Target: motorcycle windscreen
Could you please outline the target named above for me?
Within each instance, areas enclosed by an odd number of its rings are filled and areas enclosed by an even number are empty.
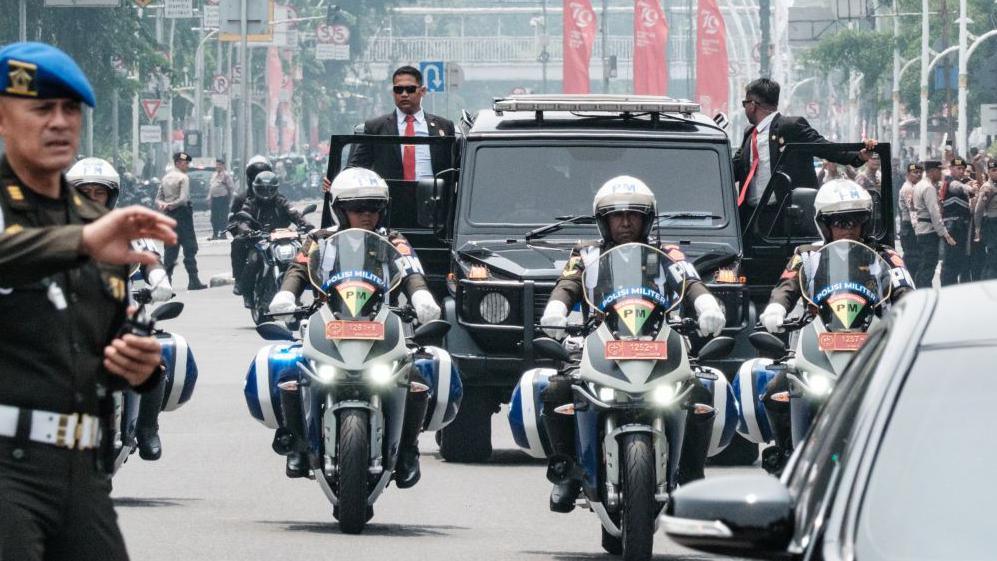
[[[604,315],[607,326],[617,339],[635,339],[655,336],[661,329],[667,313],[679,305],[684,294],[687,281],[687,274],[684,267],[670,259],[667,255],[655,247],[638,243],[628,243],[613,248],[602,253],[595,265],[586,267],[583,276],[587,303],[593,309]]]
[[[873,249],[859,242],[848,240],[838,240],[824,246],[816,252],[810,254],[801,266],[798,277],[803,297],[817,309],[820,317],[830,332],[861,332],[867,329],[878,308],[888,301],[891,291],[890,265]]]
[[[370,231],[359,229],[349,229],[337,233],[314,244],[310,250],[308,269],[310,282],[327,298],[327,304],[338,320],[370,320],[377,314],[388,295],[401,281],[401,274],[396,261],[402,257],[392,244],[384,237]]]

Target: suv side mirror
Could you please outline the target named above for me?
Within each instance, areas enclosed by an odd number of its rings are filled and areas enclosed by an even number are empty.
[[[417,180],[416,190],[417,222],[422,227],[435,229],[437,209],[438,193],[443,181],[435,178],[422,178]]]
[[[790,197],[790,203],[784,212],[789,221],[789,230],[791,237],[797,238],[801,237],[806,238],[817,237],[819,234],[813,221],[815,211],[814,205],[817,189],[805,187],[797,187],[792,189]]]

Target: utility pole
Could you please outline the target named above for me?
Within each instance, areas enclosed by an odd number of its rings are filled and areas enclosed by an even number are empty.
[[[26,16],[26,0],[19,0],[19,40],[23,42],[27,41]]]
[[[892,106],[891,113],[891,140],[892,148],[896,153],[900,153],[901,148],[899,142],[900,102],[900,81],[901,59],[898,41],[900,33],[899,10],[899,2],[894,0],[894,10],[893,27],[895,44],[893,52]]]
[[[769,48],[771,41],[770,16],[770,0],[759,0],[759,18],[760,40],[759,51],[760,77],[768,78],[771,77],[770,59],[770,52]]]
[[[929,49],[928,45],[929,41],[929,0],[922,0],[922,26],[921,49],[921,65],[920,88],[919,161],[927,160],[928,134],[927,126],[928,112],[928,85]]]
[[[549,37],[547,31],[547,0],[543,0],[542,5],[542,23],[541,46],[542,81],[542,93],[547,93],[548,89],[548,61],[549,57],[548,48]],[[463,35],[463,24],[462,26],[462,37]],[[447,93],[450,89],[448,85]],[[449,102],[448,107],[449,110]]]
[[[112,91],[112,103],[111,107],[112,129],[112,159],[113,165],[117,168],[119,161],[119,107],[118,90],[116,86]],[[115,79],[117,79],[117,75],[115,75]]]
[[[958,124],[955,150],[964,157],[968,157],[968,102],[967,98],[968,68],[968,54],[967,50],[968,36],[967,25],[968,21],[967,10],[967,0],[960,0],[959,35],[958,86]]]
[[[240,129],[240,151],[242,164],[245,165],[250,157],[251,147],[251,141],[249,137],[249,121],[252,115],[251,111],[250,96],[251,89],[250,84],[250,75],[248,51],[248,0],[241,0],[241,46],[240,53],[242,105],[241,117],[239,121]]]

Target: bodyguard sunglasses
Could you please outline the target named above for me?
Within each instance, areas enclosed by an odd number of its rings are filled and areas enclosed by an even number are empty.
[[[392,87],[394,94],[399,95],[404,93],[413,94],[417,92],[420,86],[414,85],[408,85],[404,86],[396,85]]]

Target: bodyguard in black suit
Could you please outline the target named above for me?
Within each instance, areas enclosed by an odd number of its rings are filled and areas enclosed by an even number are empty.
[[[783,145],[790,143],[828,143],[826,139],[810,126],[805,118],[781,115],[777,110],[781,86],[776,82],[763,77],[748,84],[742,105],[751,127],[745,131],[741,147],[736,153],[733,160],[735,179],[739,182],[738,205],[756,207],[769,180],[775,172],[780,171],[789,175],[793,187],[819,187],[813,164],[813,157],[804,153],[788,154],[777,167]],[[843,165],[859,166],[870,157],[867,149],[857,152],[846,152],[826,158]],[[876,141],[869,141],[867,148],[874,148]],[[756,153],[758,161],[755,165]]]
[[[421,72],[412,66],[402,66],[395,71],[392,78],[393,95],[396,107],[395,111],[366,121],[364,125],[364,135],[405,136],[408,132],[415,136],[453,136],[455,132],[453,123],[445,118],[424,112],[421,106],[421,101],[426,92]],[[362,144],[355,145],[348,161],[348,167],[362,167],[371,169],[385,179],[410,180],[432,176],[452,167],[450,149],[443,145],[432,145],[406,146]],[[406,172],[414,173],[414,177],[406,177]]]

